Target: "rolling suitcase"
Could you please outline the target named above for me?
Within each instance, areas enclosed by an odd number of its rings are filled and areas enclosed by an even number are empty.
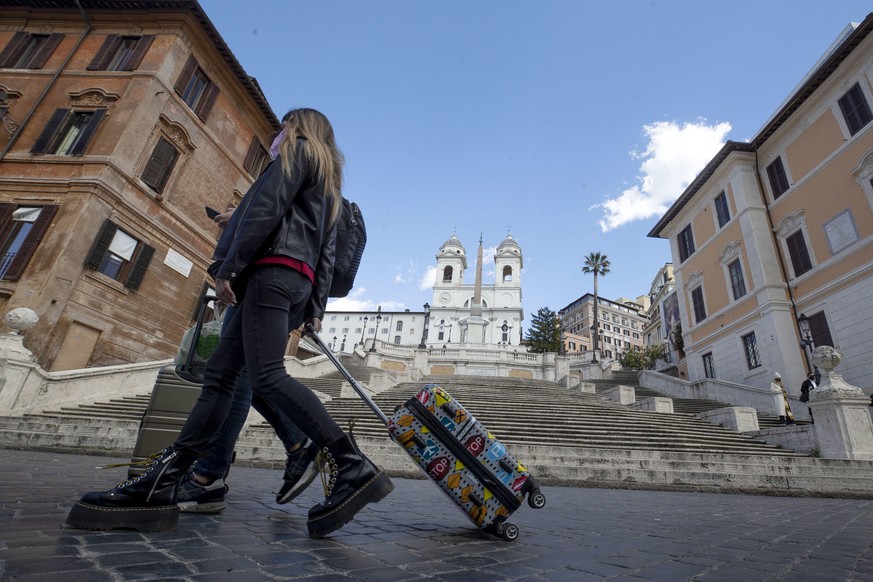
[[[183,339],[182,359],[181,363],[168,364],[160,369],[146,410],[141,421],[132,457],[132,462],[142,461],[151,454],[170,446],[174,442],[201,392],[205,362],[217,343],[217,330],[207,338],[203,337],[204,320],[208,310],[208,304],[217,298],[206,294],[198,308],[197,320],[192,332],[185,335],[191,339],[185,350],[186,339]],[[131,477],[143,471],[142,467],[134,465],[128,470]]]
[[[426,385],[413,397],[399,407],[390,418],[386,416],[313,330],[309,327],[310,335],[321,350],[336,366],[366,403],[387,427],[392,440],[402,447],[419,467],[477,527],[489,533],[511,541],[519,536],[519,528],[507,520],[526,498],[531,507],[538,509],[545,505],[546,500],[535,480],[521,463],[511,455],[501,443],[459,403],[440,387],[433,384]]]

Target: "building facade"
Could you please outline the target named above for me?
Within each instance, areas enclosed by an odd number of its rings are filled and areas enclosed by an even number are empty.
[[[868,351],[873,342],[873,94],[873,13],[860,23],[849,26],[750,142],[728,142],[652,229],[648,236],[670,239],[688,375],[691,380],[712,377],[764,388],[776,372],[781,374],[790,393],[797,394],[809,365],[808,351],[812,346],[832,345],[844,354],[838,370],[848,382],[869,391],[873,388],[873,364]]]
[[[44,369],[61,370],[172,358],[210,282],[205,272],[219,231],[203,210],[206,205],[222,211],[239,200],[269,158],[265,145],[280,125],[255,81],[246,74],[196,1],[35,0],[27,2],[0,0],[0,113],[4,125],[0,137],[0,314],[21,306],[34,310],[41,320],[24,341]]]
[[[619,359],[622,354],[634,349],[640,349],[644,346],[643,331],[647,322],[642,298],[633,302],[626,300],[619,302],[598,297],[598,327],[600,356],[604,359]],[[594,294],[586,294],[558,311],[564,333],[564,345],[568,353],[584,352],[593,348]],[[577,344],[571,347],[570,342]]]
[[[380,307],[377,311],[333,311],[328,309],[323,320],[321,336],[334,352],[350,353],[359,346],[369,350],[374,339],[384,343],[407,346],[418,346],[422,341],[425,317],[425,312],[399,311],[382,311]]]
[[[674,292],[675,282],[672,263],[667,263],[661,267],[653,280],[648,294],[649,306],[646,312],[648,320],[643,330],[644,345],[649,346],[664,345],[665,361],[671,363],[677,360],[675,348],[675,342],[670,339],[678,322],[678,311],[674,308],[675,300]]]

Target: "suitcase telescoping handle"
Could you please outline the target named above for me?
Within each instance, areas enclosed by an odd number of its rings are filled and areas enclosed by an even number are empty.
[[[353,388],[380,420],[383,424],[388,425],[389,419],[376,404],[369,395],[352,376],[344,366],[333,353],[331,349],[327,347],[312,326],[308,322],[305,325],[309,335],[317,345],[322,352],[327,356],[340,372],[349,382]]]

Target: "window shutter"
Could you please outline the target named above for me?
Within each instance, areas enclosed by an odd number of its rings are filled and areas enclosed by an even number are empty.
[[[32,147],[31,153],[45,153],[59,130],[61,125],[70,113],[69,109],[57,109],[51,118],[41,134]]]
[[[210,112],[219,93],[219,89],[214,83],[210,82],[198,104],[195,112],[201,120],[205,122]]]
[[[86,260],[85,266],[95,269],[99,268],[104,256],[107,252],[118,229],[117,225],[107,218],[104,222],[97,236]]]
[[[17,208],[17,204],[4,203],[0,203],[0,244],[5,243],[14,224],[12,220],[12,215]]]
[[[151,157],[141,177],[142,181],[159,193],[161,193],[177,156],[177,152],[174,146],[166,140],[161,138],[156,145]]]
[[[124,285],[133,290],[138,290],[144,278],[145,273],[150,263],[155,252],[154,248],[141,242],[138,255],[134,265]]]
[[[245,170],[252,174],[253,172],[253,166],[257,157],[258,151],[261,146],[259,141],[257,137],[253,137],[252,141],[250,144],[244,163]]]
[[[121,36],[117,34],[109,34],[106,38],[90,64],[87,66],[87,70],[106,70],[110,60],[121,43]]]
[[[9,67],[17,59],[24,44],[30,37],[29,33],[20,31],[15,33],[0,55],[0,67]]]
[[[154,35],[142,35],[133,50],[131,55],[124,67],[123,70],[128,71],[132,71],[137,69],[150,45],[154,39]]]
[[[58,206],[43,206],[30,232],[22,244],[8,268],[4,276],[5,280],[18,280],[48,229],[58,210]]]
[[[54,33],[49,36],[45,43],[42,44],[30,60],[27,68],[32,69],[41,69],[45,64],[60,42],[64,37],[64,35],[59,33]]]
[[[192,76],[198,65],[195,58],[192,55],[188,60],[183,70],[174,87],[174,89],[179,95],[183,94]]]
[[[98,126],[104,117],[106,112],[106,109],[98,109],[94,111],[88,124],[84,129],[82,134],[69,154],[74,155],[82,155],[87,147],[95,132]]]

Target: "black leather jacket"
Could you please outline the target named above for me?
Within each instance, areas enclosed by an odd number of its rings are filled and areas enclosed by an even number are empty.
[[[266,256],[287,256],[304,262],[314,270],[316,283],[305,310],[305,317],[323,318],[333,273],[335,255],[336,223],[329,226],[333,200],[326,196],[321,183],[314,177],[314,171],[303,152],[306,140],[300,140],[294,176],[289,178],[283,171],[280,157],[273,161],[249,189],[222,234],[213,256],[214,262],[209,271],[212,276],[229,280],[236,290],[241,277],[247,276],[246,268],[259,258]]]

